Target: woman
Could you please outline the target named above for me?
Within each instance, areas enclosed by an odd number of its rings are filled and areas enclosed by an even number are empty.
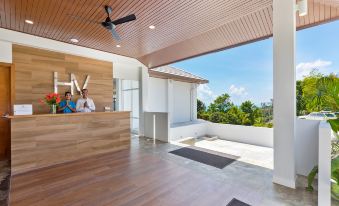
[[[69,113],[76,112],[76,107],[75,103],[71,101],[71,98],[72,96],[70,92],[65,92],[65,100],[64,100],[61,102],[60,102],[58,111],[61,112],[65,113]]]

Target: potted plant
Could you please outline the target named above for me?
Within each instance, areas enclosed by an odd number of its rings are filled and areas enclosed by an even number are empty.
[[[57,107],[59,104],[61,100],[60,95],[56,93],[50,93],[48,94],[44,97],[44,98],[40,100],[40,103],[45,104],[47,104],[50,108],[50,113],[52,114],[56,114],[56,111]]]

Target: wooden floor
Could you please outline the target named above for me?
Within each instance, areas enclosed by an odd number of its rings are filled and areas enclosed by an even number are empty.
[[[192,171],[167,160],[160,159],[159,157],[149,154],[125,150],[71,163],[60,165],[56,167],[41,170],[12,177],[10,197],[10,206],[24,205],[22,206],[36,205],[41,206],[46,205],[50,206],[57,205],[112,205],[116,206],[125,205],[136,206],[140,205],[149,206],[182,206],[192,205],[197,206],[202,205],[225,206],[232,198],[230,186]]]

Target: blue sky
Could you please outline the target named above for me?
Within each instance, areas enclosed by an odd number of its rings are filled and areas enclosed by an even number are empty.
[[[180,68],[209,80],[210,84],[201,85],[198,89],[198,97],[208,105],[216,96],[226,92],[231,95],[231,98],[234,103],[239,104],[246,100],[250,100],[259,106],[261,102],[269,102],[273,95],[273,75],[272,38],[265,40],[223,51],[210,54],[190,59],[172,64],[174,66]],[[339,19],[337,21],[322,25],[303,30],[297,32],[297,79],[301,79],[305,75],[309,74],[312,69],[316,67],[322,73],[327,74],[333,72],[338,74],[339,70]]]

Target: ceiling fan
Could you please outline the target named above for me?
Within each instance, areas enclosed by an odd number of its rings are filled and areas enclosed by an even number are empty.
[[[110,15],[112,13],[112,9],[110,6],[106,5],[104,7],[107,14],[105,21],[101,22],[94,21],[81,18],[81,17],[70,15],[73,18],[77,20],[89,22],[94,23],[98,23],[102,25],[105,28],[110,31],[114,39],[118,41],[120,40],[120,36],[119,35],[116,31],[116,26],[120,24],[126,23],[131,21],[136,20],[136,16],[133,14],[120,18],[116,20],[111,20]]]

